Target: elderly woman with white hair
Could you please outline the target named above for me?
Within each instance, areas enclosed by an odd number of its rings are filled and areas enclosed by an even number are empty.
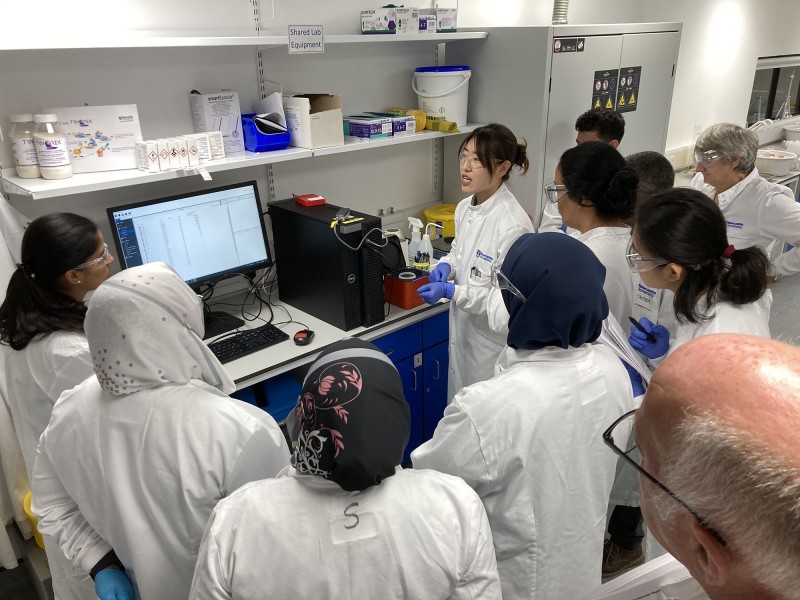
[[[709,127],[701,133],[695,145],[696,174],[692,181],[692,187],[701,191],[711,198],[723,212],[727,225],[727,235],[730,243],[737,249],[759,246],[769,255],[776,241],[789,243],[796,247],[773,260],[771,276],[775,277],[800,272],[800,207],[789,188],[769,182],[762,178],[755,166],[758,147],[758,137],[752,131],[730,123],[721,123]]]

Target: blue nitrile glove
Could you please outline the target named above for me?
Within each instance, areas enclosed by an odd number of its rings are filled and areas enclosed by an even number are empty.
[[[669,332],[665,327],[659,324],[655,324],[645,317],[642,317],[639,322],[643,329],[657,340],[653,342],[647,339],[647,335],[631,324],[630,328],[631,334],[629,338],[630,345],[645,356],[651,359],[656,359],[666,354],[669,348]]]
[[[95,577],[95,590],[97,595],[100,600],[134,600],[134,593],[131,582],[123,570],[116,568],[107,568],[100,571]]]
[[[429,282],[433,283],[436,282],[445,282],[448,278],[452,268],[448,262],[440,262],[429,274]]]
[[[448,282],[434,282],[423,285],[418,288],[418,293],[423,300],[424,301],[429,304],[433,304],[444,298],[451,299],[455,290],[455,284]]]
[[[627,371],[631,382],[634,398],[641,396],[645,394],[645,387],[641,376],[636,369],[635,369],[624,360],[620,359]]]

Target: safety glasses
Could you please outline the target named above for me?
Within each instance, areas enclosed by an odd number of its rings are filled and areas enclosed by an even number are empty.
[[[495,260],[491,266],[491,282],[494,287],[503,290],[504,288],[523,302],[527,300],[526,296],[515,287],[501,271],[503,260]]]
[[[104,249],[103,253],[100,257],[86,262],[74,267],[75,270],[81,270],[86,269],[96,264],[108,264],[110,259],[110,255],[107,244],[104,244]]]
[[[544,189],[545,197],[549,203],[556,204],[561,196],[568,192],[566,186],[553,183],[545,186]]]
[[[632,272],[639,273],[649,271],[661,266],[668,265],[671,261],[654,257],[643,257],[632,248],[632,237],[628,243],[626,254],[626,259]]]
[[[706,167],[712,163],[712,162],[722,158],[722,154],[716,150],[708,150],[703,152],[697,151],[693,154],[695,164],[699,164]]]
[[[459,155],[459,163],[464,166],[469,165],[472,170],[480,169],[485,167],[477,156],[470,156],[467,152],[463,151]]]

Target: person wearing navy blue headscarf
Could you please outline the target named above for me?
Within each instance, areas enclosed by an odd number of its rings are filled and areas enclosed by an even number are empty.
[[[412,452],[413,467],[435,469],[462,477],[482,498],[492,530],[503,594],[505,599],[575,598],[599,586],[606,513],[617,460],[604,451],[601,432],[623,412],[634,408],[628,375],[613,350],[596,342],[609,309],[603,290],[605,269],[591,250],[580,241],[560,233],[524,234],[512,245],[493,277],[510,315],[507,348],[498,361],[493,379],[464,388],[447,408],[431,440]]]

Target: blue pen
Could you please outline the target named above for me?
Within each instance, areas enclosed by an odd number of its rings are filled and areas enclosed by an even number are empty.
[[[643,328],[641,324],[632,317],[629,317],[630,322],[641,332],[645,334],[648,341],[652,343],[656,343],[656,338],[652,334],[648,332]]]

